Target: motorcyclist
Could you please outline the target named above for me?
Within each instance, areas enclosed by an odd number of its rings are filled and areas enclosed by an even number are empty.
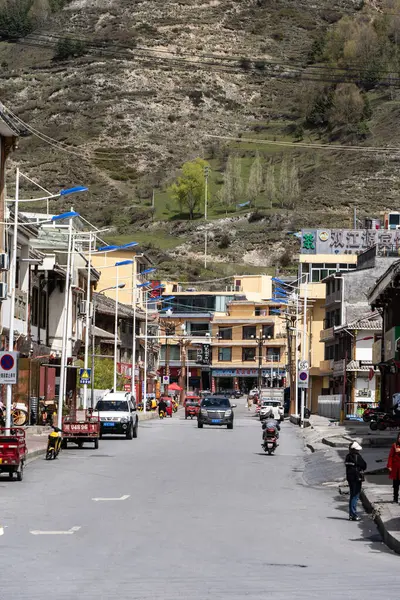
[[[271,409],[268,414],[266,418],[263,420],[262,424],[262,428],[263,432],[262,437],[263,441],[264,441],[267,435],[267,431],[270,430],[274,430],[275,436],[277,440],[279,437],[280,426],[279,421],[277,421],[274,417],[274,412],[271,406]]]
[[[158,413],[164,412],[165,415],[166,413],[167,405],[165,399],[162,397],[161,397],[158,404]]]

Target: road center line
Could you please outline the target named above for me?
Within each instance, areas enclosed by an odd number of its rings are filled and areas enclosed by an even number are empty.
[[[124,495],[118,498],[108,498],[104,497],[92,498],[92,500],[96,502],[101,501],[122,501],[127,499],[131,496],[129,495]]]
[[[32,530],[29,532],[33,535],[72,535],[76,532],[82,528],[79,526],[75,526],[70,529],[71,530],[63,531],[59,531],[55,530],[51,531],[36,530]]]

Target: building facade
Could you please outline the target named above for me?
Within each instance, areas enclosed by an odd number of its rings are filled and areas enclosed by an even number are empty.
[[[246,393],[252,388],[257,386],[282,387],[286,386],[287,343],[285,325],[285,320],[282,316],[282,304],[272,301],[256,302],[244,300],[229,302],[226,315],[215,315],[212,324],[212,389],[217,391],[232,390],[240,390]]]

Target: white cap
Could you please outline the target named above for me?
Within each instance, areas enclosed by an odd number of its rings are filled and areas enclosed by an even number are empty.
[[[362,446],[356,441],[354,441],[351,445],[351,449],[356,449],[354,450],[360,451],[362,450]]]

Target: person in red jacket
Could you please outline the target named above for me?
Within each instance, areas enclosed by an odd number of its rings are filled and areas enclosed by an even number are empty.
[[[387,466],[389,473],[389,477],[393,482],[393,500],[396,504],[399,500],[400,474],[400,433],[399,433],[396,441],[391,447],[388,459]]]

